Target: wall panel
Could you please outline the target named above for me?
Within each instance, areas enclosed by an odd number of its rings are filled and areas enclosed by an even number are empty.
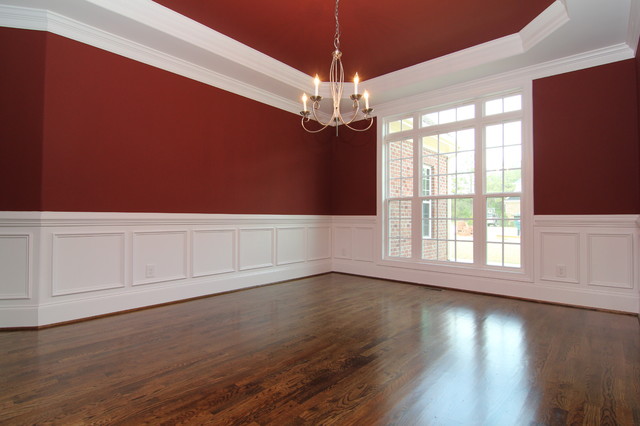
[[[307,231],[308,237],[308,246],[307,250],[308,256],[308,260],[317,260],[330,259],[332,251],[331,244],[331,227],[327,226],[322,227],[309,227]]]
[[[274,228],[263,228],[261,229],[240,229],[239,240],[239,269],[244,270],[269,267],[274,266],[274,253],[273,249],[274,239]]]
[[[578,283],[580,279],[580,234],[576,232],[540,232],[540,279],[546,281],[555,281],[573,283]]]
[[[52,295],[56,296],[93,291],[125,287],[125,233],[85,233],[71,234],[55,233],[53,237],[53,264]]]
[[[305,228],[301,227],[296,227],[294,228],[278,228],[276,237],[277,243],[276,253],[277,259],[277,264],[280,265],[304,262],[306,259],[305,234]]]
[[[634,284],[634,247],[632,234],[605,234],[589,233],[587,236],[587,244],[589,272],[588,281],[589,285],[620,288],[633,288]]]
[[[0,276],[0,299],[24,299],[28,298],[30,294],[31,270],[31,252],[30,248],[31,236],[23,234],[0,234]]]
[[[193,276],[197,277],[232,272],[236,270],[236,260],[235,256],[236,238],[236,231],[233,229],[213,229],[211,230],[194,230],[192,235],[192,266]]]
[[[133,237],[133,285],[137,285],[184,279],[187,275],[187,231],[154,231],[152,232],[134,232]]]

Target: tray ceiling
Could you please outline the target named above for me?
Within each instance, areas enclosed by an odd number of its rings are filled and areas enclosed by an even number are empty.
[[[460,0],[452,1],[430,0],[404,0],[384,1],[344,0],[340,3],[341,46],[347,76],[358,71],[363,79],[369,79],[512,34],[517,33],[552,4],[554,0],[530,0],[524,1],[502,0]],[[252,0],[218,1],[188,0],[154,0],[158,3],[207,26],[309,75],[317,73],[325,81],[333,47],[335,0],[308,1],[284,0],[264,2]]]

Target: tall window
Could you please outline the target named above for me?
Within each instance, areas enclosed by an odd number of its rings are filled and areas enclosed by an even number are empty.
[[[522,175],[523,106],[521,93],[511,93],[498,97],[487,97],[449,107],[422,111],[385,121],[384,130],[384,165],[385,257],[425,263],[456,263],[491,268],[513,269],[522,267],[521,222]]]

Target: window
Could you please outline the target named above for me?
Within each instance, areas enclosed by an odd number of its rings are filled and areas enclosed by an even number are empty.
[[[522,267],[522,229],[521,200],[523,196],[523,106],[522,92],[494,97],[480,98],[471,102],[423,111],[385,121],[384,132],[384,187],[383,202],[385,218],[385,258],[424,263],[458,264],[471,265],[482,268],[514,270]]]

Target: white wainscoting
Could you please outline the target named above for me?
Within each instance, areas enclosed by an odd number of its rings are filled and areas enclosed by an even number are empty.
[[[193,276],[197,277],[235,272],[237,270],[236,261],[236,237],[237,231],[234,229],[204,229],[200,230],[194,230],[192,234],[192,266]]]
[[[333,271],[537,300],[635,313],[640,313],[639,272],[639,231],[637,215],[579,216],[535,216],[532,249],[534,274],[530,278],[477,276],[468,270],[418,269],[400,265],[393,266],[381,260],[380,225],[375,216],[198,215],[180,214],[11,212],[0,212],[0,328],[45,325],[223,292]]]
[[[121,213],[0,212],[0,328],[45,325],[287,280],[331,271],[331,216],[165,214]]]
[[[182,280],[188,278],[187,263],[187,230],[166,231],[155,231],[133,232],[133,258],[132,262],[133,270],[132,285],[137,285]]]
[[[52,296],[60,296],[70,294],[125,287],[125,232],[116,233],[53,233],[52,264],[52,279],[51,292]]]
[[[31,291],[31,265],[32,261],[31,246],[31,240],[32,238],[30,234],[17,234],[5,233],[0,227],[0,300],[5,299],[29,299]]]
[[[534,274],[528,280],[505,273],[491,277],[474,275],[472,269],[451,267],[446,273],[443,266],[418,268],[400,264],[390,266],[389,262],[381,261],[380,226],[375,217],[333,217],[333,267],[334,271],[485,293],[572,305],[635,313],[640,313],[639,268],[639,241],[638,215],[577,215],[564,216],[536,216],[534,220],[533,259]]]

